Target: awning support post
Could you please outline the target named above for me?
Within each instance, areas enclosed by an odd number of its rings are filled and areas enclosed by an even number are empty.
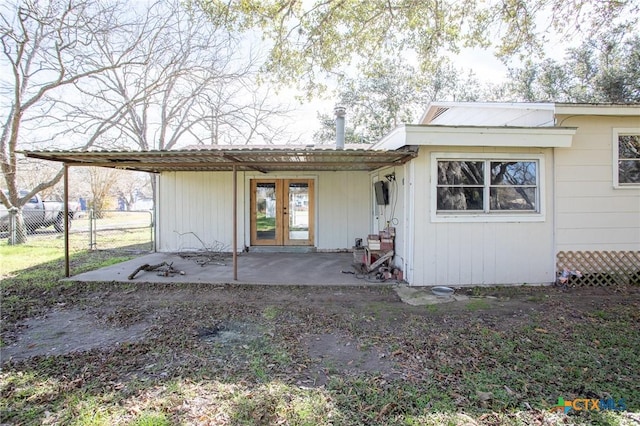
[[[65,262],[65,277],[68,278],[70,277],[70,269],[69,246],[69,230],[70,226],[69,209],[69,192],[68,171],[69,167],[66,163],[64,166],[63,185],[64,197],[64,240]]]
[[[238,261],[237,250],[238,244],[237,237],[238,239],[237,228],[237,168],[234,164],[233,169],[233,241],[232,246],[233,254],[233,277],[234,281],[238,281]]]

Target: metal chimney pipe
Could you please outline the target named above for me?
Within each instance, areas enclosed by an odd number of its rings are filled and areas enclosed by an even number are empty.
[[[335,106],[334,111],[336,118],[336,150],[343,150],[345,145],[345,121],[346,109],[341,106]]]

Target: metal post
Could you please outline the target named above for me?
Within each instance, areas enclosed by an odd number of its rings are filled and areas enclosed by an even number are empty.
[[[150,239],[150,251],[155,252],[154,231],[154,215],[153,210],[152,210],[148,212],[149,214],[149,219]]]
[[[68,172],[69,167],[66,163],[64,166],[64,208],[64,239],[65,261],[65,277],[70,277],[70,270],[69,247],[69,205],[69,195]]]
[[[336,150],[343,150],[345,143],[345,121],[346,109],[341,106],[337,106],[333,109],[336,116]]]
[[[92,209],[92,215],[93,219],[92,224],[92,250],[97,250],[97,219],[98,219],[95,213],[95,209]]]
[[[159,196],[159,186],[161,182],[158,175],[154,174],[150,174],[150,179],[153,179],[155,183],[152,187],[153,195],[152,193],[153,200],[152,219],[152,228],[151,232],[152,244],[151,250],[156,253],[158,249],[157,236],[158,236],[157,221],[158,216]]]
[[[89,227],[89,250],[93,250],[94,248],[94,235],[93,231],[94,225],[94,211],[91,207],[88,211]]]
[[[233,271],[234,281],[238,281],[238,270],[237,247],[237,184],[237,168],[234,164],[233,169],[233,242],[232,246],[233,254]]]

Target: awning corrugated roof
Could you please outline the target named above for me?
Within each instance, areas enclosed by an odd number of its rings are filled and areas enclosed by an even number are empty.
[[[392,151],[363,149],[350,149],[338,150],[334,148],[304,147],[263,147],[257,148],[249,146],[240,147],[236,146],[227,148],[219,147],[211,148],[176,150],[124,151],[58,151],[48,150],[23,152],[27,157],[61,162],[71,166],[93,166],[158,173],[169,171],[231,171],[235,167],[237,171],[259,171],[264,173],[279,171],[337,171],[341,170],[356,171],[371,171],[382,167],[400,165],[405,163],[417,155],[417,150],[407,147]]]

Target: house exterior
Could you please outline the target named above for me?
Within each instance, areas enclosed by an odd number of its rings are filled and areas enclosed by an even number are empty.
[[[232,250],[273,250],[350,251],[357,240],[392,226],[395,232],[395,264],[404,271],[404,278],[411,286],[552,284],[562,268],[578,269],[591,274],[625,272],[627,278],[640,269],[640,105],[517,104],[493,103],[432,103],[418,125],[403,125],[372,146],[322,147],[218,147],[195,150],[152,152],[100,152],[96,153],[30,152],[28,156],[66,162],[70,165],[97,165],[155,172],[158,177],[156,236],[157,251],[199,250],[205,245],[225,246]],[[382,201],[375,187],[385,187],[389,200]]]
[[[419,125],[399,127],[374,147],[389,149],[405,145],[419,146],[419,155],[405,166],[408,186],[406,192],[406,234],[410,236],[404,257],[412,260],[405,265],[408,282],[417,285],[443,285],[540,284],[554,282],[557,272],[565,267],[593,273],[640,269],[640,106],[545,104],[477,104],[437,103],[430,106]],[[622,138],[636,150],[621,157]],[[466,195],[466,201],[458,204],[451,200],[457,194]],[[622,181],[619,164],[624,164],[625,175]],[[470,195],[480,199],[469,202]],[[474,172],[482,175],[469,177]]]
[[[238,250],[258,250],[287,251],[295,247],[300,251],[343,251],[352,249],[356,238],[365,237],[380,225],[373,225],[372,184],[387,164],[397,164],[400,171],[403,164],[415,156],[411,151],[388,154],[384,151],[371,152],[367,149],[346,147],[345,151],[338,151],[333,148],[289,147],[235,148],[227,152],[247,164],[248,157],[255,158],[257,166],[236,171],[237,227]],[[229,221],[234,200],[233,171],[183,171],[161,172],[158,177],[158,196],[157,247],[159,251],[173,251],[202,249],[202,241],[230,248],[234,233]],[[379,162],[371,158],[372,154],[383,154]],[[289,153],[295,153],[294,158],[287,158]]]

